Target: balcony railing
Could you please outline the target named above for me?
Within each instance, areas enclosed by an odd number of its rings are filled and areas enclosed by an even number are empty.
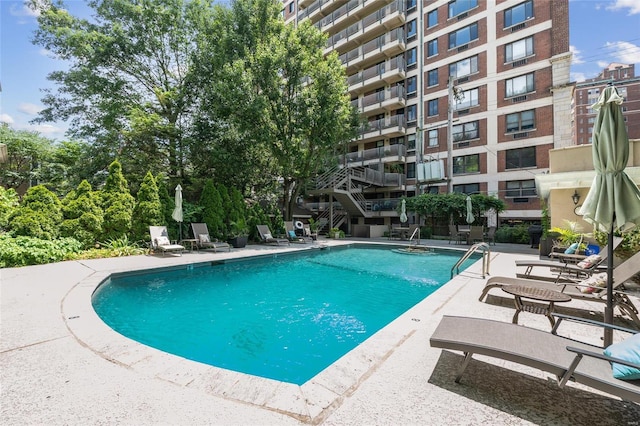
[[[381,78],[386,72],[390,72],[396,70],[403,72],[405,71],[405,64],[404,57],[399,56],[388,60],[383,63],[373,66],[348,77],[348,85],[350,86],[364,82],[372,78]]]
[[[400,144],[388,145],[390,146],[379,147],[361,151],[346,154],[339,157],[339,163],[345,164],[375,160],[382,160],[389,157],[397,158],[406,156],[407,149],[405,145]]]
[[[396,127],[403,127],[405,124],[405,120],[404,115],[399,114],[393,116],[380,119],[368,122],[366,125],[361,127],[359,131],[360,135],[375,131],[381,131],[385,129]]]
[[[398,28],[373,39],[363,45],[349,51],[339,56],[339,58],[344,65],[348,64],[351,61],[362,59],[373,51],[385,51],[386,47],[394,45],[399,43],[403,44],[405,41],[404,28]]]
[[[364,108],[375,105],[394,99],[403,100],[405,99],[404,90],[404,86],[397,85],[388,89],[365,96],[362,100],[362,105]]]

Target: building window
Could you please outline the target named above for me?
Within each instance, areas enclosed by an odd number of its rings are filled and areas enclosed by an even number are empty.
[[[429,87],[438,85],[438,70],[436,69],[434,70],[432,70],[428,71],[428,85]]]
[[[534,55],[533,40],[533,36],[511,43],[505,45],[505,62],[511,62]]]
[[[475,121],[471,122],[458,125],[454,125],[452,128],[452,136],[454,142],[460,142],[479,138],[479,121]]]
[[[416,36],[417,28],[417,24],[415,19],[410,21],[407,25],[407,36],[406,34],[407,40],[408,40]]]
[[[506,80],[506,97],[512,97],[525,94],[534,91],[534,73],[524,75]]]
[[[535,117],[534,110],[525,111],[506,115],[506,129],[507,133],[524,131],[535,128]]]
[[[472,90],[463,91],[459,96],[458,100],[456,100],[455,109],[457,111],[469,108],[475,106],[479,105],[479,91],[476,87],[476,89],[470,89]]]
[[[473,74],[478,72],[478,55],[470,57],[449,65],[449,75],[450,75],[457,79]]]
[[[438,142],[438,131],[439,130],[435,129],[433,130],[429,130],[428,133],[428,146],[431,147],[435,147],[439,145]]]
[[[453,175],[460,174],[473,173],[477,173],[480,171],[479,164],[479,154],[475,154],[471,155],[454,157],[453,168]]]
[[[464,45],[478,38],[478,27],[477,22],[449,34],[449,49]]]
[[[512,181],[506,181],[506,197],[525,197],[536,196],[535,179],[530,180]]]
[[[427,42],[427,53],[428,57],[430,57],[438,54],[438,46],[437,39],[435,39]]]
[[[433,116],[438,115],[438,99],[428,100],[428,116]]]
[[[438,22],[438,13],[437,9],[432,11],[428,12],[427,17],[427,28],[430,28],[436,26]]]
[[[406,176],[408,179],[412,179],[416,178],[416,163],[407,163]]]
[[[532,167],[536,167],[536,154],[535,147],[525,147],[521,148],[506,150],[506,169],[512,169]]]
[[[412,134],[407,136],[407,149],[410,151],[414,151],[416,148],[416,134]]]
[[[294,11],[295,3],[292,1],[289,5],[289,13],[293,13]]]
[[[451,18],[459,15],[477,6],[478,4],[478,0],[454,0],[449,3],[448,12],[448,17]]]
[[[504,15],[504,27],[507,28],[518,24],[530,19],[534,18],[533,11],[533,0],[529,0],[525,2],[505,10]]]
[[[406,9],[408,12],[411,11],[416,8],[417,2],[417,0],[407,0],[406,5]]]
[[[416,112],[417,110],[417,106],[415,105],[411,105],[407,107],[406,112],[406,116],[407,122],[411,122],[416,120],[417,116]]]
[[[413,77],[409,77],[407,80],[407,93],[408,95],[413,94],[415,94],[417,90],[417,78],[418,77],[414,76]]]
[[[463,184],[453,185],[452,189],[454,193],[473,194],[480,193],[479,183],[473,183],[471,184]]]
[[[407,51],[407,58],[406,63],[407,61],[407,66],[411,66],[416,64],[417,60],[416,53],[417,53],[417,49],[415,47]]]

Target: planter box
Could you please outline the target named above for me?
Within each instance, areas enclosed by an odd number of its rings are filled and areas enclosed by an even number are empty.
[[[245,247],[248,241],[248,236],[239,236],[230,239],[229,242],[234,248],[241,248]]]

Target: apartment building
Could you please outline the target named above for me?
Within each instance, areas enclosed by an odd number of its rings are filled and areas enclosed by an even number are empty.
[[[610,63],[597,77],[577,83],[575,89],[573,111],[573,140],[576,145],[592,143],[592,135],[593,127],[597,113],[591,106],[597,101],[601,93],[607,85],[613,84],[624,100],[622,108],[628,134],[630,139],[640,139],[640,77],[635,77],[635,64]]]
[[[481,193],[497,196],[506,202],[508,210],[498,220],[526,221],[540,219],[541,213],[534,177],[549,170],[549,149],[572,145],[571,100],[573,85],[569,83],[570,54],[569,49],[568,0],[283,0],[285,21],[295,24],[307,19],[328,35],[326,52],[337,51],[346,70],[351,98],[367,122],[340,158],[340,166],[319,179],[316,193],[321,197],[318,206],[329,206],[323,216],[334,226],[344,222],[350,226],[386,226],[399,221],[395,207],[401,197],[427,193],[461,192],[468,194]]]

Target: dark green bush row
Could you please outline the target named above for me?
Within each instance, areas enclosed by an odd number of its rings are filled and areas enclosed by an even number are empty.
[[[528,225],[520,225],[518,226],[509,227],[507,226],[503,226],[499,227],[496,231],[495,238],[496,242],[507,243],[524,244],[528,244],[530,241],[530,236],[528,232]]]

